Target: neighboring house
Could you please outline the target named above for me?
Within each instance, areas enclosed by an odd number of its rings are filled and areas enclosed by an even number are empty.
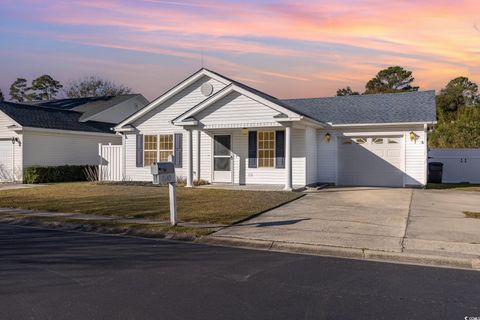
[[[81,98],[63,99],[40,102],[34,102],[35,105],[40,106],[65,110],[76,111],[82,113],[79,121],[83,122],[88,121],[96,121],[112,123],[118,123],[141,109],[149,103],[147,99],[142,94],[125,94],[127,95]]]
[[[280,100],[212,71],[201,69],[133,115],[121,122],[115,130],[123,135],[124,153],[124,179],[131,180],[151,181],[150,166],[151,162],[167,160],[173,154],[178,176],[187,177],[187,186],[191,186],[194,179],[203,179],[215,183],[242,184],[269,184],[284,185],[286,190],[315,183],[329,183],[339,185],[380,186],[393,186],[397,187],[425,185],[427,172],[427,129],[436,122],[434,91],[325,98]]]
[[[126,95],[117,97],[84,98],[78,99],[64,99],[32,104],[19,104],[8,102],[0,102],[0,182],[22,181],[23,169],[35,165],[51,166],[66,165],[95,165],[99,164],[98,147],[99,143],[121,144],[122,138],[111,129],[119,122],[145,106],[148,102],[142,95]]]

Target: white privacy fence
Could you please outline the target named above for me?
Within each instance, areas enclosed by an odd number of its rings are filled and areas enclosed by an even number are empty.
[[[443,163],[443,172],[442,179],[444,183],[458,183],[462,182],[475,183],[480,183],[480,149],[432,149],[428,151],[429,162],[438,162]]]
[[[99,168],[99,181],[123,181],[123,149],[122,145],[113,145],[109,144],[107,145],[99,144],[99,155],[100,159]]]

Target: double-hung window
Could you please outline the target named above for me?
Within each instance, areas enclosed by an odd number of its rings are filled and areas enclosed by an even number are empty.
[[[144,166],[150,166],[152,163],[157,162],[158,136],[156,135],[145,135],[144,138]]]
[[[159,161],[168,161],[168,157],[173,154],[173,144],[174,146],[173,139],[173,135],[159,135]]]
[[[273,168],[275,165],[275,131],[258,131],[258,167]]]
[[[168,161],[168,157],[173,154],[174,150],[173,135],[171,134],[164,134],[160,135],[144,135],[144,166],[149,166],[153,163],[159,161]]]

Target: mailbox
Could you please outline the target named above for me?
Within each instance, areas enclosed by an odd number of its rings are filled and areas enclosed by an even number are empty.
[[[173,162],[156,162],[151,165],[151,172],[153,176],[153,184],[167,184],[168,182],[169,188],[170,216],[170,222],[174,227],[177,223],[176,199],[176,184],[175,167]],[[172,160],[171,155],[168,160]]]
[[[151,165],[151,173],[153,176],[153,184],[168,183],[175,183],[176,179],[175,174],[175,167],[173,163],[171,162],[156,162]]]

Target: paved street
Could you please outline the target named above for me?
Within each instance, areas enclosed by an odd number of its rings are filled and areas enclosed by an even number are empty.
[[[218,247],[126,237],[57,231],[0,225],[0,307],[2,319],[462,319],[466,316],[480,316],[480,272],[401,265]]]

